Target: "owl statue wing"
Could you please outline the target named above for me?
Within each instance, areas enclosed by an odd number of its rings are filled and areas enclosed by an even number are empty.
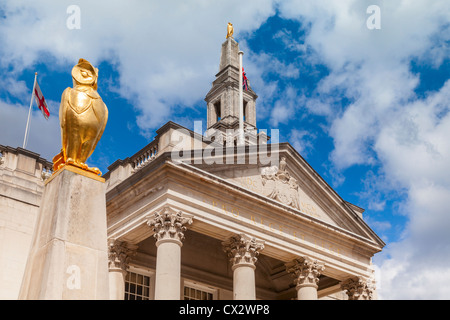
[[[66,111],[69,106],[69,97],[71,89],[72,88],[68,87],[64,91],[61,98],[59,116],[61,131],[62,147],[64,148],[67,144],[67,138],[66,129],[67,131],[66,124]]]
[[[96,145],[102,136],[106,126],[108,118],[108,110],[106,106],[100,97],[100,99],[102,104],[104,108],[102,108],[103,114],[97,114],[96,112],[96,115],[100,122],[101,120],[102,122],[100,126],[99,125],[99,130],[97,136],[97,140],[95,143]],[[94,148],[90,151],[89,158],[92,154],[94,150]]]
[[[108,117],[108,110],[105,105],[105,113],[104,120],[101,131],[100,132],[99,137],[101,137],[102,136],[107,123]]]

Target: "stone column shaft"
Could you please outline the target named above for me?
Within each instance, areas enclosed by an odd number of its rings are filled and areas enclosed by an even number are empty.
[[[181,262],[181,244],[179,243],[165,241],[167,242],[159,242],[157,249],[156,273],[155,286],[155,300],[180,300]]]
[[[126,273],[121,270],[117,269],[113,270],[110,269],[109,274],[109,280],[110,296],[110,300],[124,300],[125,286],[125,279]]]
[[[114,239],[110,239],[108,243],[109,245],[109,250],[108,254],[109,262],[109,280],[110,296],[110,300],[123,300],[125,292],[125,279],[127,272],[129,261],[132,255],[136,253],[137,246],[131,245],[119,240]]]
[[[181,293],[180,289],[181,277],[181,252],[182,242],[184,238],[185,224],[192,224],[192,217],[184,214],[181,211],[177,212],[166,206],[160,213],[156,213],[149,219],[147,223],[155,232],[154,237],[156,238],[157,254],[155,282],[155,300],[179,300]]]
[[[255,266],[245,265],[235,266],[233,273],[233,294],[234,300],[256,300],[255,279]]]

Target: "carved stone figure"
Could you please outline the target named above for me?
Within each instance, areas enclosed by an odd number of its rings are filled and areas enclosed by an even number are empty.
[[[108,117],[108,110],[97,91],[98,69],[93,67],[91,63],[83,59],[79,59],[78,64],[72,68],[73,88],[67,87],[62,95],[59,114],[60,120],[62,144],[62,152],[53,158],[54,168],[54,172],[65,165],[72,165],[99,175],[101,175],[99,168],[89,168],[85,162],[90,157],[94,150],[104,131]]]
[[[262,169],[261,174],[263,189],[264,194],[268,197],[276,200],[287,205],[289,205],[297,209],[300,209],[298,189],[298,185],[296,179],[290,176],[290,175],[286,169],[286,159],[283,157],[280,162],[280,169],[276,166],[268,167]]]
[[[286,158],[284,157],[282,157],[280,162],[280,166],[279,171],[281,172],[285,172],[286,170]]]

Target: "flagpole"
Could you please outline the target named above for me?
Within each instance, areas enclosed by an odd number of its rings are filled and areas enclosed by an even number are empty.
[[[244,53],[241,51],[238,52],[239,58],[239,136],[238,145],[244,145],[244,134],[243,115],[243,80],[242,67],[243,69],[242,62],[242,57]]]
[[[35,72],[35,76],[33,86],[32,93],[29,110],[28,115],[26,129],[23,144],[23,149],[27,148],[26,147],[27,142],[28,138],[30,118],[32,106],[34,96],[34,92],[37,79],[37,72]]]

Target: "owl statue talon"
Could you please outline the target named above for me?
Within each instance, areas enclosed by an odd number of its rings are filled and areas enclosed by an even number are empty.
[[[101,173],[98,168],[89,168],[86,162],[93,152],[104,131],[108,117],[108,110],[97,91],[98,68],[93,67],[91,63],[83,59],[79,59],[78,64],[72,68],[73,88],[67,87],[62,95],[59,113],[62,142],[62,149],[61,153],[54,157],[54,166],[59,169],[67,164],[73,165],[85,170],[93,172],[97,174]]]
[[[88,168],[88,170],[100,176],[101,176],[102,173],[101,172],[99,169],[100,168],[95,167],[92,167]]]
[[[83,163],[79,163],[80,167],[84,170],[88,170],[89,168],[87,164]]]

